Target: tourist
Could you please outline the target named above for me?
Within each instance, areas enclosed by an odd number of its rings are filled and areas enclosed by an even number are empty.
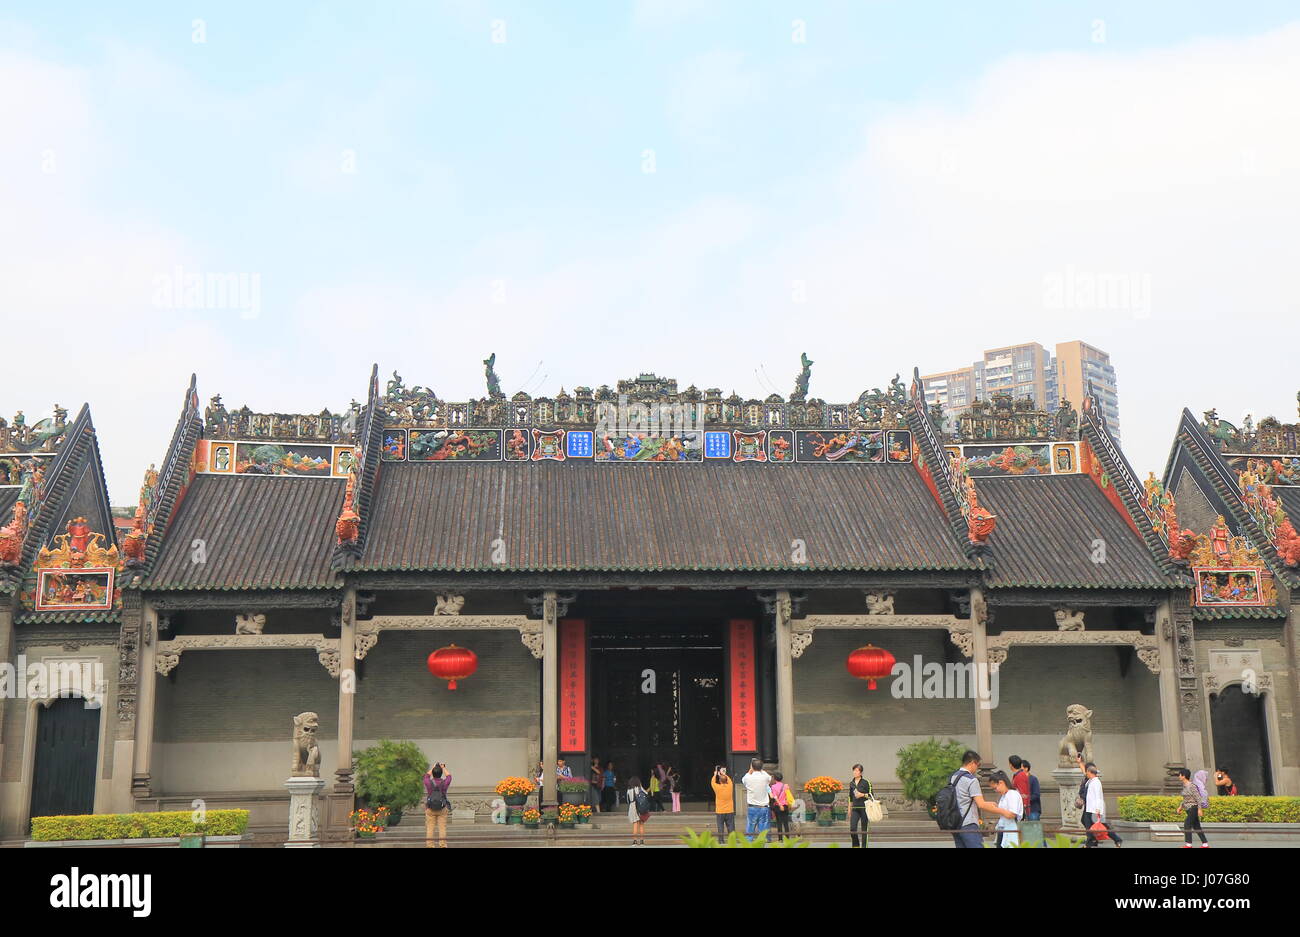
[[[718,836],[720,840],[735,830],[735,816],[734,785],[725,766],[717,765],[711,781],[711,785],[715,795],[715,810]]]
[[[535,781],[538,793],[539,801],[539,806],[541,801],[543,788],[544,776],[544,770],[543,763],[539,760],[535,773]]]
[[[968,749],[962,756],[962,766],[950,776],[949,783],[956,786],[956,804],[962,818],[962,826],[952,833],[956,848],[972,848],[979,849],[983,847],[980,826],[980,810],[1005,817],[1011,815],[1009,811],[983,799],[977,774],[981,761],[980,754]]]
[[[1030,803],[1030,786],[1027,771],[1024,770],[1024,761],[1017,755],[1010,755],[1008,762],[1012,770],[1010,777],[1012,785],[1021,796],[1022,804],[1026,806]]]
[[[1032,773],[1031,763],[1022,759],[1022,766],[1029,783],[1030,794],[1027,803],[1027,809],[1026,818],[1035,821],[1040,819],[1042,811],[1041,798],[1041,789],[1039,779]]]
[[[1221,765],[1217,768],[1215,781],[1216,785],[1216,791],[1219,796],[1238,796],[1239,791],[1232,779],[1229,771],[1227,767]]]
[[[742,784],[746,790],[747,815],[746,826],[746,835],[752,835],[767,832],[770,827],[770,791],[771,777],[762,767],[762,762],[757,758],[752,758],[749,770],[742,779]]]
[[[567,766],[565,758],[557,758],[556,769],[556,776],[557,780],[572,780],[572,769]]]
[[[627,797],[629,805],[628,816],[632,826],[632,845],[644,845],[645,825],[650,813],[650,802],[649,793],[643,788],[639,777],[633,777],[630,782]]]
[[[616,780],[615,765],[612,760],[607,762],[602,777],[602,812],[611,812],[616,802]]]
[[[866,811],[866,804],[872,793],[871,785],[863,774],[863,765],[856,764],[852,766],[852,777],[848,784],[851,839],[852,848],[859,848],[859,837],[858,830],[861,826],[861,848],[866,848],[868,844],[868,829],[869,823]]]
[[[662,795],[665,773],[662,763],[655,763],[651,772],[649,784],[650,803],[652,812],[663,812]]]
[[[672,812],[677,813],[681,811],[680,799],[681,793],[681,789],[680,776],[670,763],[665,768],[666,785],[672,801]]]
[[[603,785],[603,776],[598,758],[593,756],[589,774],[590,788],[589,803],[594,811],[600,810],[601,802],[601,792]]]
[[[1192,835],[1194,830],[1199,836],[1202,848],[1208,848],[1208,842],[1201,826],[1200,810],[1208,805],[1208,792],[1206,788],[1208,773],[1203,770],[1197,772],[1194,780],[1188,768],[1180,768],[1178,772],[1182,782],[1182,800],[1179,807],[1180,812],[1185,812],[1186,816],[1183,827],[1185,840],[1183,848],[1192,848]]]
[[[1024,800],[1021,794],[1004,772],[998,771],[991,776],[990,781],[999,798],[998,807],[1010,815],[1000,817],[995,828],[996,832],[996,846],[1000,848],[1015,847],[1020,843],[1018,823],[1024,814]]]
[[[437,847],[447,848],[447,819],[451,809],[447,794],[452,778],[444,763],[435,763],[430,766],[423,779],[426,794],[425,809],[426,847],[431,848],[435,846],[435,830],[438,838]]]
[[[770,804],[771,816],[776,821],[777,838],[783,840],[790,834],[790,812],[794,799],[790,786],[783,781],[783,774],[779,771],[773,771],[771,776],[773,780],[770,789]]]
[[[1122,840],[1105,820],[1105,809],[1104,794],[1097,766],[1093,762],[1084,763],[1081,755],[1077,758],[1085,773],[1084,802],[1082,822],[1087,834],[1087,847],[1096,847],[1099,843],[1096,832],[1092,830],[1093,824],[1100,824],[1107,832],[1117,848],[1122,847]]]

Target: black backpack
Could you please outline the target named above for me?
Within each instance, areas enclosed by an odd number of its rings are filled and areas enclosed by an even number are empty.
[[[436,779],[431,785],[431,791],[426,800],[426,807],[432,810],[442,810],[447,808],[449,804],[444,787],[440,786]]]
[[[935,817],[940,829],[953,831],[961,829],[964,824],[964,812],[960,809],[957,788],[957,784],[964,778],[973,776],[963,769],[957,772],[946,786],[937,793],[936,800],[936,812]]]
[[[648,795],[643,789],[637,789],[634,798],[636,810],[638,814],[646,814],[650,812],[650,803]]]

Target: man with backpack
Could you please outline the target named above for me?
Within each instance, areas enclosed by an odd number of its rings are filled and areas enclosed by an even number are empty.
[[[423,780],[426,796],[425,807],[426,847],[434,847],[435,829],[438,835],[437,847],[447,848],[446,824],[451,807],[447,794],[452,778],[444,763],[436,763],[431,765]]]
[[[1003,817],[1014,818],[1014,813],[983,799],[977,774],[981,761],[980,754],[968,749],[962,756],[962,766],[950,777],[948,785],[936,795],[936,818],[941,829],[951,831],[956,848],[983,848],[979,821],[979,811],[983,811]]]

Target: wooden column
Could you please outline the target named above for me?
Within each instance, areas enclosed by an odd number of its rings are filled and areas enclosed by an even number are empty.
[[[1185,754],[1180,707],[1175,636],[1170,602],[1166,599],[1158,605],[1155,618],[1155,629],[1159,652],[1159,693],[1165,754],[1166,786],[1172,788],[1177,769],[1185,766]]]
[[[557,595],[555,590],[545,590],[543,602],[544,617],[543,622],[542,726],[542,755],[543,787],[541,792],[541,802],[553,804],[558,802],[555,772],[555,767],[558,756],[558,662]]]
[[[338,699],[338,747],[334,791],[342,793],[353,791],[353,767],[352,758],[356,681],[356,590],[348,587],[345,591],[342,604],[339,654]]]
[[[975,704],[976,747],[984,764],[997,764],[993,753],[992,710],[988,704],[991,698],[989,683],[989,660],[987,638],[987,607],[981,587],[973,587],[970,591],[970,602],[973,660],[977,690]]]
[[[132,793],[135,798],[152,796],[151,773],[157,689],[156,656],[157,643],[160,639],[159,628],[159,617],[150,603],[143,603],[141,628],[142,636],[138,651],[136,723],[133,759]]]
[[[796,739],[794,720],[793,679],[793,665],[791,633],[792,602],[789,590],[777,590],[775,607],[776,679],[778,741],[778,756],[782,771],[789,784],[797,787]]]

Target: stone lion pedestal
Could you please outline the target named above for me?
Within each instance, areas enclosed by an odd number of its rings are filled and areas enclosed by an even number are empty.
[[[310,776],[294,776],[283,782],[290,793],[289,826],[289,837],[285,847],[304,847],[313,848],[319,846],[318,837],[319,815],[317,805],[319,795],[325,783],[322,778]]]
[[[1074,805],[1083,779],[1083,771],[1076,767],[1058,767],[1052,771],[1052,776],[1059,788],[1061,815],[1061,825],[1063,829],[1079,831],[1083,829],[1081,816],[1083,811]]]

